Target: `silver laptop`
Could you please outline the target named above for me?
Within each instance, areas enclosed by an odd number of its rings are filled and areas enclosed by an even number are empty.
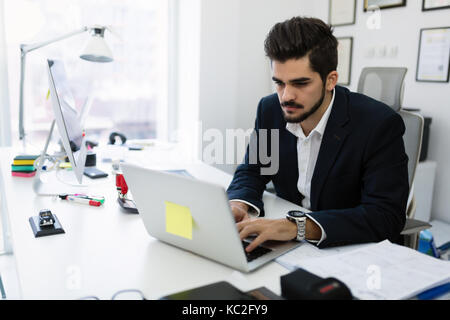
[[[121,165],[126,181],[148,233],[152,236],[162,241],[242,271],[249,272],[276,258],[282,254],[298,246],[299,242],[291,241],[287,242],[273,241],[267,241],[249,254],[244,251],[244,246],[251,240],[247,239],[241,242],[228,201],[227,195],[223,187],[182,175],[149,169],[125,163]]]

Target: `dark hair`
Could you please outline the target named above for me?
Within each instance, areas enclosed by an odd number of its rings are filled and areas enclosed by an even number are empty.
[[[278,23],[273,26],[266,38],[264,44],[266,55],[272,60],[278,61],[282,63],[290,59],[299,59],[309,54],[309,59],[312,70],[319,73],[324,83],[327,76],[331,71],[337,70],[337,39],[333,36],[331,27],[318,18],[294,17],[289,20]]]

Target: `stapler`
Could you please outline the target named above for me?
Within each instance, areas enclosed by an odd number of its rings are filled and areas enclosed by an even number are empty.
[[[124,177],[122,173],[116,173],[116,186],[118,193],[118,202],[123,209],[130,213],[134,213],[137,214],[139,213],[135,204],[133,200],[129,199],[128,199],[127,195],[128,191],[128,187],[125,181]]]

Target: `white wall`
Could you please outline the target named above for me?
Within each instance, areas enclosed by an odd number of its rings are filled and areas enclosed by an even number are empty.
[[[239,0],[229,0],[225,1],[217,0],[203,0],[201,10],[200,84],[199,109],[199,118],[202,122],[202,127],[203,131],[214,128],[219,130],[224,134],[226,129],[234,126],[235,122],[236,107],[238,99],[237,94],[239,72],[238,67],[239,59],[238,55],[239,51],[239,21],[241,13],[239,9]],[[230,166],[219,164],[216,166],[230,173]]]
[[[262,97],[272,93],[270,74],[270,67],[264,53],[264,40],[269,30],[276,22],[283,21],[300,13],[299,0],[203,0],[201,10],[201,40],[199,98],[200,103],[199,118],[202,122],[203,131],[210,128],[216,128],[224,133],[227,128],[233,129],[238,128],[246,129],[253,128],[257,104]],[[221,169],[233,174],[236,165],[216,165]]]
[[[431,219],[438,219],[450,222],[450,202],[448,198],[450,191],[450,144],[447,139],[450,135],[450,83],[427,83],[415,81],[420,32],[420,28],[443,27],[450,27],[450,9],[421,12],[422,0],[407,1],[407,6],[403,7],[381,10],[381,28],[377,30],[370,30],[367,26],[367,20],[373,13],[363,12],[363,0],[357,0],[356,25],[335,27],[335,37],[353,36],[353,54],[351,82],[348,88],[355,91],[360,73],[363,67],[370,66],[403,66],[409,68],[405,80],[405,89],[403,101],[403,106],[411,108],[421,108],[421,114],[432,118],[431,130],[429,139],[428,158],[437,162],[437,174],[435,184]],[[328,21],[328,0],[303,1],[302,6],[305,13]],[[380,49],[385,46],[388,53],[392,47],[398,47],[398,55],[394,57],[384,57],[379,54]],[[376,50],[374,58],[369,58],[367,54],[372,47]]]

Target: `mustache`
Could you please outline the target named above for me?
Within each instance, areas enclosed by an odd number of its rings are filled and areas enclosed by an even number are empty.
[[[296,101],[290,100],[292,101],[286,101],[281,103],[282,108],[283,107],[288,107],[286,106],[302,109],[304,109],[304,106],[295,102]]]

